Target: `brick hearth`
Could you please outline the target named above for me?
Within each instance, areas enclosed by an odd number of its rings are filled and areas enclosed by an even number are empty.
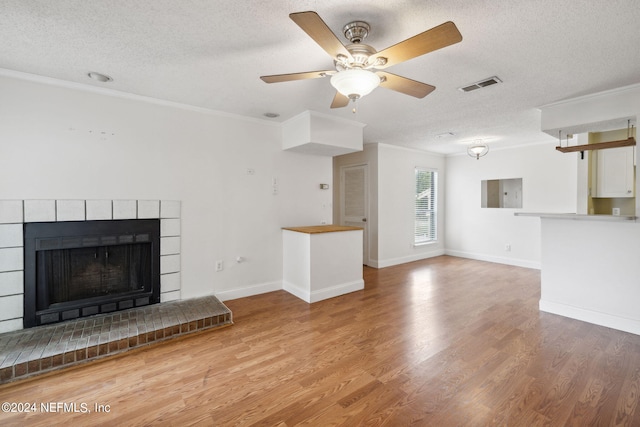
[[[121,311],[105,315],[99,315],[61,323],[0,334],[0,384],[116,354],[141,346],[198,331],[232,324],[232,314],[228,308],[214,296],[195,299],[169,302]]]

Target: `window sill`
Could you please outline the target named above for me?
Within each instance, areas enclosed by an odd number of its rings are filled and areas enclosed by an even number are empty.
[[[414,248],[427,246],[432,245],[434,245],[438,243],[438,241],[436,240],[432,240],[434,241],[430,241],[421,243],[414,243],[413,246]]]

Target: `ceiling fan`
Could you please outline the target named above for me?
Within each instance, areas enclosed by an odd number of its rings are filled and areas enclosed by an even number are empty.
[[[372,47],[361,42],[369,33],[370,25],[363,21],[350,22],[343,27],[343,34],[352,43],[344,46],[315,11],[291,13],[289,17],[334,59],[335,70],[326,70],[264,76],[259,77],[267,83],[273,83],[331,76],[331,83],[337,91],[330,108],[338,108],[347,106],[350,100],[354,101],[368,94],[379,86],[422,99],[434,90],[434,86],[387,72],[383,70],[391,66],[459,42],[463,39],[454,23],[449,21],[378,52]]]

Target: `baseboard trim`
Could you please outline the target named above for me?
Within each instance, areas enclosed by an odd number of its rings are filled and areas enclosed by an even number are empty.
[[[316,291],[310,292],[309,291],[289,282],[283,282],[283,288],[284,290],[301,299],[309,303],[313,303],[338,296],[364,289],[364,280],[360,279],[355,281],[344,283]]]
[[[225,301],[252,296],[275,291],[284,289],[281,281],[274,281],[241,288],[213,293],[220,301]]]
[[[541,269],[541,265],[540,261],[535,261],[513,258],[501,257],[490,255],[469,252],[446,249],[444,254],[452,256],[477,260],[509,265],[540,270]]]
[[[364,279],[360,279],[355,281],[345,283],[327,288],[317,291],[311,292],[311,303],[339,296],[364,289]]]
[[[540,311],[546,312],[598,325],[635,334],[640,336],[640,320],[629,319],[610,314],[595,311],[550,301],[545,301],[541,299],[539,302],[539,307]]]
[[[394,258],[381,260],[371,260],[369,266],[375,268],[383,268],[391,266],[398,265],[421,260],[443,255],[446,253],[443,249],[438,249],[436,250],[430,251],[403,257]]]
[[[283,289],[293,295],[303,300],[308,303],[312,302],[311,301],[311,297],[310,292],[297,286],[294,284],[285,281],[283,284]]]

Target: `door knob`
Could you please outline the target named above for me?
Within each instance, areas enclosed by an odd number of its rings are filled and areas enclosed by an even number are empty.
[[[367,219],[366,218],[362,218],[362,222],[367,222]]]

